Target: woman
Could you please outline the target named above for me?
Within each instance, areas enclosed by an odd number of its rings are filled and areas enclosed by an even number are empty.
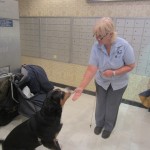
[[[95,114],[96,126],[93,132],[97,135],[100,134],[103,129],[102,136],[104,138],[108,138],[110,135],[115,125],[118,113],[119,107],[123,94],[124,93],[128,83],[128,73],[134,68],[135,64],[135,59],[133,50],[130,44],[125,40],[117,36],[113,22],[111,18],[105,17],[99,20],[95,25],[93,31],[95,37],[97,41],[94,43],[92,48],[88,66],[81,83],[75,90],[75,93],[72,99],[77,100],[81,95],[86,86],[87,86],[95,75],[96,95],[96,107]]]

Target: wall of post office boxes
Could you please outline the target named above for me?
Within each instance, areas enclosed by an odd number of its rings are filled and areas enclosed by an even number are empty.
[[[89,57],[92,45],[95,40],[92,32],[93,26],[98,18],[99,17],[38,17],[34,18],[21,17],[20,20],[21,44],[22,51],[22,55],[29,56],[37,57],[69,63],[84,65],[88,64]],[[136,58],[136,65],[135,69],[131,72],[133,73],[145,76],[150,76],[150,18],[113,18],[115,23],[117,32],[119,36],[124,38],[131,44],[134,49]]]

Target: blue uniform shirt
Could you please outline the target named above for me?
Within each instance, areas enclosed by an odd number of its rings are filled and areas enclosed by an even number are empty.
[[[122,88],[126,86],[128,83],[128,74],[126,73],[124,74],[111,77],[106,77],[102,76],[102,72],[106,70],[111,69],[113,70],[118,69],[124,66],[125,65],[134,64],[135,62],[135,58],[133,49],[129,43],[125,40],[121,38],[118,37],[112,45],[110,52],[110,54],[109,56],[104,45],[101,45],[97,42],[95,42],[92,48],[90,57],[89,61],[89,65],[93,65],[97,67],[98,69],[97,73],[96,74],[95,79],[98,85],[102,86],[106,91],[110,84],[112,85],[113,90],[117,90]]]

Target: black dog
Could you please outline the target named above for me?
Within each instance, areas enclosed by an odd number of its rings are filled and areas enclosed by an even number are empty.
[[[62,127],[61,121],[62,107],[68,98],[70,97],[71,93],[70,91],[65,92],[59,89],[58,89],[50,91],[45,101],[44,102],[43,106],[40,111],[33,116],[33,117],[22,123],[13,129],[3,142],[1,141],[3,149],[4,150],[33,150],[37,147],[43,144],[45,147],[56,150],[61,150],[61,149],[58,142],[56,138],[57,135],[60,131]]]

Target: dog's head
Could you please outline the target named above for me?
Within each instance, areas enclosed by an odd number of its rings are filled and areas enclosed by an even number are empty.
[[[70,96],[71,94],[70,90],[68,90],[64,91],[59,89],[55,89],[55,90],[50,91],[47,96],[47,100],[49,103],[53,103],[55,105],[63,106],[67,100]]]
[[[42,108],[41,111],[42,112],[45,114],[48,114],[58,110],[61,110],[62,107],[70,96],[71,94],[70,90],[66,90],[64,91],[59,89],[55,89],[51,91],[47,94],[47,96],[45,100]]]

